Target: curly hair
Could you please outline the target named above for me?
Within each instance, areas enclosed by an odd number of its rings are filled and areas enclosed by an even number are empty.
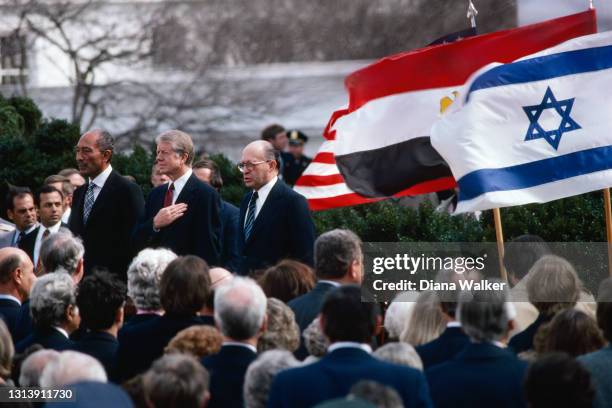
[[[128,284],[128,294],[133,301],[136,307],[143,310],[158,310],[162,308],[160,299],[159,286],[162,274],[170,262],[177,258],[177,255],[169,249],[162,248],[154,249],[148,248],[139,252],[130,265],[127,272]]]
[[[123,305],[127,297],[127,289],[124,283],[118,280],[116,277],[105,271],[96,271],[92,275],[86,276],[78,286],[76,301],[80,311],[81,317],[81,324],[85,327],[92,330],[104,330],[109,328],[114,324],[117,312]]]
[[[69,306],[76,304],[75,289],[72,278],[68,274],[60,273],[50,273],[42,276],[38,278],[33,287],[30,294],[30,309],[34,326],[40,329],[45,329],[54,326],[60,326],[66,321],[66,312]]]
[[[164,351],[166,354],[181,353],[191,354],[196,357],[201,358],[217,353],[221,347],[223,339],[221,334],[215,327],[204,325],[196,325],[185,329],[176,334],[173,339],[169,342]]]
[[[267,307],[268,324],[267,329],[259,339],[258,344],[258,352],[274,349],[284,349],[293,352],[299,347],[300,339],[300,332],[293,312],[288,306],[278,299],[272,298],[268,298]]]
[[[538,354],[552,352],[564,352],[574,357],[595,351],[603,347],[607,343],[595,320],[590,316],[583,312],[575,309],[567,309],[560,312],[548,323],[540,328],[534,338],[534,349]]]
[[[325,336],[322,331],[319,318],[317,316],[309,325],[303,332],[304,345],[310,355],[316,357],[323,357],[326,353],[327,349],[329,345],[329,340]]]
[[[561,310],[573,307],[578,300],[582,285],[573,266],[566,260],[560,257],[553,255],[546,255],[538,260],[533,266],[528,274],[527,289],[529,300],[538,310],[542,314],[550,316],[553,315]]]

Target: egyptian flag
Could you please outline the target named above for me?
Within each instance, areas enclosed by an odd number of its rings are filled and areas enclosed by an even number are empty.
[[[295,190],[307,198],[311,209],[318,210],[360,204],[388,198],[429,193],[453,188],[456,184],[447,164],[431,145],[429,135],[432,126],[454,93],[467,81],[471,74],[491,62],[506,63],[556,45],[572,38],[596,32],[595,10],[588,11],[523,27],[470,37],[448,44],[435,45],[385,58],[349,75],[344,82],[350,96],[348,106],[333,113],[324,133],[325,141],[310,165],[296,183]]]

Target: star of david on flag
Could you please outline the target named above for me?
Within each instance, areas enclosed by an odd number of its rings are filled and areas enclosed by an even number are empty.
[[[550,88],[548,86],[542,102],[538,105],[530,106],[524,106],[523,109],[530,121],[530,124],[526,136],[524,140],[527,141],[539,139],[544,139],[556,150],[558,149],[563,133],[581,129],[580,125],[570,117],[575,98],[558,101]],[[561,117],[561,121],[559,127],[553,130],[546,130],[540,125],[539,120],[542,114],[547,109],[554,109]]]
[[[612,87],[612,31],[577,38],[508,64],[491,64],[474,74],[460,92],[462,99],[454,103],[455,109],[443,116],[433,127],[431,133],[432,145],[448,163],[457,181],[459,191],[457,213],[534,203],[541,203],[606,188],[612,186],[612,107],[609,101],[609,91]]]

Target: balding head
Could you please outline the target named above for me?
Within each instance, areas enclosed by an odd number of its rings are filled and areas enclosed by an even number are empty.
[[[18,248],[10,247],[0,249],[0,293],[11,295],[19,299],[23,302],[27,299],[31,288],[36,279],[34,274],[32,261],[24,251]]]
[[[243,173],[243,179],[246,186],[251,189],[258,190],[279,174],[279,154],[269,142],[260,140],[249,144],[243,149],[240,166]]]
[[[19,379],[19,385],[23,387],[36,387],[40,386],[40,377],[46,365],[52,361],[56,361],[59,356],[59,352],[49,349],[43,349],[32,354],[25,359],[22,364]]]
[[[227,270],[220,267],[210,268],[209,273],[211,280],[211,289],[215,289],[220,285],[229,282],[233,278],[233,274]]]
[[[215,320],[220,329],[221,333],[228,338],[237,341],[248,341],[256,339],[261,330],[265,327],[265,323],[267,300],[265,295],[260,287],[251,278],[235,277],[229,282],[217,288],[214,301],[215,311]]]

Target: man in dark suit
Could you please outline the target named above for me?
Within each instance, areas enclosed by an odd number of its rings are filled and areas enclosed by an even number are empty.
[[[170,178],[170,182],[159,186],[152,190],[146,200],[145,214],[138,227],[135,236],[139,250],[148,247],[164,247],[170,249],[178,255],[198,255],[210,265],[218,265],[220,258],[221,223],[219,214],[220,198],[213,188],[198,179],[193,173],[191,166],[194,156],[193,142],[189,135],[179,130],[171,130],[161,134],[156,138],[157,148],[157,168]]]
[[[33,253],[33,262],[35,266],[35,272],[38,276],[43,272],[42,267],[42,263],[39,255],[43,241],[47,239],[51,234],[55,234],[62,228],[68,228],[68,226],[62,222],[63,205],[64,201],[63,194],[61,191],[50,185],[45,185],[36,192],[35,202],[38,209],[40,221],[40,225],[35,231],[36,236]]]
[[[372,356],[369,343],[381,319],[375,304],[361,301],[361,292],[358,286],[347,285],[336,289],[329,293],[323,305],[320,318],[323,332],[330,342],[327,354],[318,362],[301,367],[281,371],[273,380],[269,396],[268,407],[273,408],[285,407],[289,408],[310,407],[327,400],[346,396],[353,385],[362,380],[370,380],[392,388],[399,393],[405,407],[432,407],[425,376],[416,369],[383,362]]]
[[[257,357],[257,342],[259,337],[265,330],[267,322],[266,312],[267,300],[261,288],[250,278],[238,277],[216,288],[214,305],[216,325],[220,330],[224,340],[220,351],[216,354],[203,358],[202,363],[210,375],[210,388],[211,398],[208,408],[240,408],[244,406],[243,395],[244,378],[248,367]]]
[[[16,247],[25,251],[32,260],[36,234],[35,232],[38,226],[36,209],[34,201],[34,196],[29,188],[25,187],[10,187],[6,200],[7,214],[10,220],[15,223],[15,230],[0,233],[0,248],[9,247]]]
[[[240,256],[239,251],[239,209],[232,204],[222,199],[221,200],[220,213],[222,228],[222,242],[221,260],[220,265],[233,272],[237,271]],[[223,186],[223,180],[215,162],[209,159],[206,159],[197,161],[193,166],[193,172],[200,180],[210,185],[220,194]]]
[[[169,341],[180,331],[194,325],[206,324],[197,314],[203,308],[210,293],[210,279],[208,265],[201,258],[189,255],[177,258],[168,265],[161,278],[159,291],[162,306],[165,312],[163,316],[155,317],[142,322],[124,327],[118,334],[119,348],[117,354],[117,366],[118,380],[123,381],[128,379],[147,370],[153,361],[160,357]]]
[[[461,326],[461,323],[456,320],[456,313],[458,302],[459,290],[449,290],[445,291],[438,291],[437,295],[440,303],[440,308],[447,324],[445,331],[437,338],[427,343],[420,345],[415,348],[421,359],[425,370],[435,365],[451,360],[469,344],[469,338],[464,332]],[[451,269],[443,269],[436,277],[436,281],[443,284],[450,283],[458,284],[458,280],[465,276],[457,273]]]
[[[288,305],[294,313],[296,321],[302,333],[319,314],[327,293],[336,287],[346,284],[362,284],[363,272],[361,241],[358,236],[349,230],[336,229],[327,232],[318,237],[314,244],[315,260],[315,272],[318,279],[316,286],[309,292],[290,301]],[[303,359],[308,355],[302,338],[300,348],[295,352],[296,358]]]
[[[239,167],[243,173],[244,183],[251,191],[246,194],[242,201],[240,209],[240,233],[241,260],[239,273],[245,275],[272,265],[285,258],[290,258],[313,266],[313,248],[315,237],[315,230],[306,199],[294,191],[278,179],[278,155],[272,145],[264,141],[256,141],[249,144],[243,151]]]
[[[16,333],[21,309],[21,305],[28,297],[32,286],[36,280],[33,270],[33,265],[30,259],[24,251],[17,248],[8,247],[0,249],[0,316],[5,322],[10,332],[14,342],[16,342]]]
[[[451,360],[428,369],[426,373],[434,403],[437,408],[454,407],[512,407],[521,408],[526,407],[523,391],[523,383],[528,363],[520,360],[510,351],[505,348],[504,344],[513,325],[513,319],[516,313],[512,306],[507,300],[505,291],[474,291],[460,300],[459,317],[463,328],[472,341],[466,348]]]
[[[117,340],[118,331],[123,322],[124,314],[123,308],[127,297],[127,287],[115,277],[107,272],[99,271],[84,278],[80,284],[76,300],[81,314],[81,326],[89,331],[77,342],[75,350],[85,353],[97,359],[103,365],[108,376],[113,380],[116,376],[116,357],[119,344]]]
[[[69,227],[72,232],[83,239],[85,249],[84,266],[86,275],[95,267],[104,267],[125,281],[127,268],[135,253],[131,240],[132,232],[143,212],[144,200],[140,187],[129,181],[113,170],[110,164],[114,148],[114,141],[111,135],[103,130],[92,130],[81,137],[76,148],[76,162],[82,175],[88,178],[88,182],[74,191]]]

